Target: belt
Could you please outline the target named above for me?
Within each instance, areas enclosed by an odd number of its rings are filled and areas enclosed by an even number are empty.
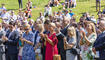
[[[66,51],[70,50],[72,49],[66,49]]]

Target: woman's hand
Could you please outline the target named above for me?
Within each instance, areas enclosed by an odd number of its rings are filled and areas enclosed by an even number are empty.
[[[2,40],[4,41],[8,41],[8,38],[4,36],[2,36]]]
[[[73,48],[74,45],[70,44],[67,44],[67,45],[70,49]]]
[[[85,42],[86,40],[86,45],[89,46],[90,46],[91,43],[89,41],[87,37],[85,32],[83,33],[84,37]]]
[[[65,36],[64,38],[64,42],[66,42],[67,41]]]
[[[67,47],[67,46],[66,42],[66,40],[67,42],[66,37],[64,37],[64,48],[66,51]]]
[[[38,48],[35,46],[34,49],[35,50]]]
[[[83,30],[83,36],[86,37],[86,34]]]
[[[83,37],[83,33],[84,32],[80,31],[80,36],[82,40]]]
[[[19,40],[21,40],[21,42],[24,42],[24,38],[20,37]]]
[[[44,35],[45,40],[49,42],[53,47],[54,45],[53,41],[49,39],[47,34]]]
[[[47,34],[44,35],[46,41],[47,40],[48,41],[49,40]]]
[[[44,36],[44,34],[42,33],[38,34],[41,36],[42,39]]]
[[[96,53],[96,52],[95,48],[92,48],[92,50],[94,53],[95,55]]]
[[[81,45],[85,44],[83,43],[83,39],[85,34],[82,30],[80,34],[81,34],[80,46]]]

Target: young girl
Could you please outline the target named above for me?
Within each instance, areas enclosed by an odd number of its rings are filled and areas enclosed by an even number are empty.
[[[25,12],[25,16],[29,18],[33,17],[32,16],[30,7],[27,6]]]
[[[69,27],[67,30],[68,34],[67,38],[64,38],[64,47],[66,51],[66,60],[76,60],[76,55],[74,51],[73,53],[73,50],[76,46],[76,31],[74,27]]]
[[[30,9],[32,8],[32,4],[31,0],[28,0],[28,5]]]

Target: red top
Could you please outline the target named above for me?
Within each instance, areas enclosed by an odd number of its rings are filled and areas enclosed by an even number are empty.
[[[52,34],[50,37],[48,33],[48,39],[49,37],[50,41],[51,39],[54,44],[54,46],[53,46],[48,42],[46,40],[46,49],[45,60],[53,60],[53,56],[56,54],[58,54],[57,43],[58,45],[58,40],[56,36],[56,33]]]

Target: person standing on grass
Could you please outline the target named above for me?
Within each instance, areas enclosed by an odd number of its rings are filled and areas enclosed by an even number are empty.
[[[99,8],[99,12],[101,9],[101,0],[96,0],[96,11],[98,11],[98,6]]]
[[[18,0],[19,6],[19,8],[23,8],[22,0]]]

